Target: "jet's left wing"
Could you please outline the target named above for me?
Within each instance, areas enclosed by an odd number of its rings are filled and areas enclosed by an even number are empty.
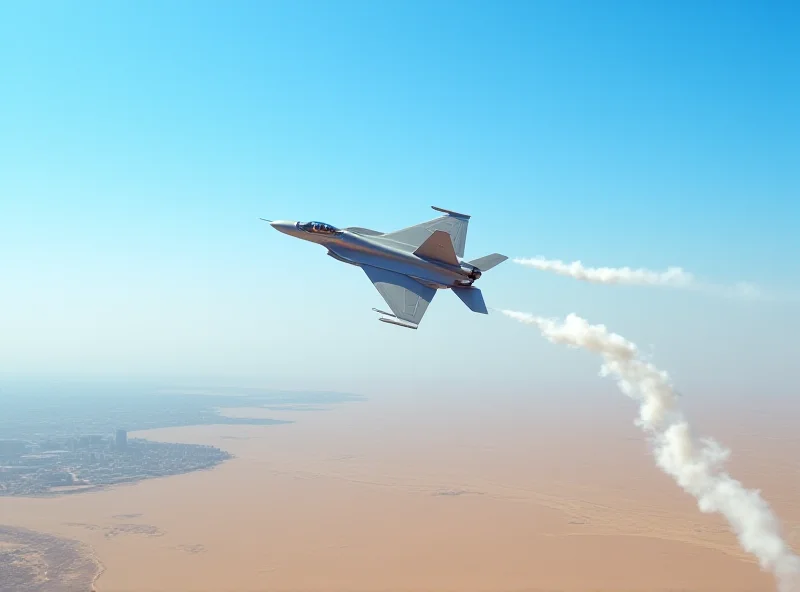
[[[420,322],[436,292],[436,289],[424,285],[408,276],[394,272],[362,264],[362,268],[398,319],[418,325]]]

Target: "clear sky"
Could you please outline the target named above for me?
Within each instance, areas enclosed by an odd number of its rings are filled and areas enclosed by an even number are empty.
[[[370,308],[384,303],[362,272],[326,257],[323,248],[279,234],[257,218],[310,219],[389,231],[432,218],[431,204],[471,214],[467,258],[492,253],[582,260],[586,265],[681,266],[703,278],[724,283],[745,280],[782,291],[800,289],[800,11],[793,2],[213,2],[3,2],[0,16],[0,373],[44,376],[219,377],[280,387],[348,389],[360,392],[536,390],[594,380],[597,362],[546,343],[531,330],[494,315],[475,316],[448,292],[438,294],[416,333],[377,322]],[[699,391],[736,385],[767,390],[793,388],[800,306],[789,304],[741,302],[658,289],[592,286],[506,263],[486,274],[480,283],[489,305],[560,316],[573,312],[607,325],[652,352],[656,363],[672,372],[680,388]]]

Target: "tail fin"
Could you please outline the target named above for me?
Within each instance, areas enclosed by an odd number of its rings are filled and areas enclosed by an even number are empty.
[[[453,287],[452,290],[462,301],[469,308],[474,312],[484,314],[489,314],[481,292],[480,289],[473,287],[465,288]]]
[[[414,252],[415,255],[457,266],[459,263],[454,249],[453,242],[449,234],[441,230],[435,230]]]
[[[486,271],[492,268],[508,259],[508,257],[497,253],[494,253],[469,262],[469,264],[478,268],[481,272]]]

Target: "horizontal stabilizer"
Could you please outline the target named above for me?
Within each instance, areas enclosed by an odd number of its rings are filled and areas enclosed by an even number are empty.
[[[508,259],[508,257],[500,254],[494,253],[469,262],[469,264],[478,268],[481,272],[486,271],[492,268]]]
[[[459,288],[455,287],[451,289],[462,301],[469,308],[474,312],[484,314],[488,314],[488,311],[480,289],[474,287],[464,288]]]
[[[443,262],[451,265],[458,266],[459,262],[454,249],[453,242],[450,236],[447,232],[440,230],[436,230],[413,252],[418,256],[431,260]]]

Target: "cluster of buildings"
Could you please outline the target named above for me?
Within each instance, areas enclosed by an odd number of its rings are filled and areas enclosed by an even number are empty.
[[[0,495],[34,495],[73,492],[98,486],[182,473],[211,467],[229,458],[229,454],[217,447],[185,444],[162,443],[139,439],[128,439],[126,430],[118,430],[113,434],[89,434],[66,437],[49,437],[38,440],[8,439],[0,441]]]

